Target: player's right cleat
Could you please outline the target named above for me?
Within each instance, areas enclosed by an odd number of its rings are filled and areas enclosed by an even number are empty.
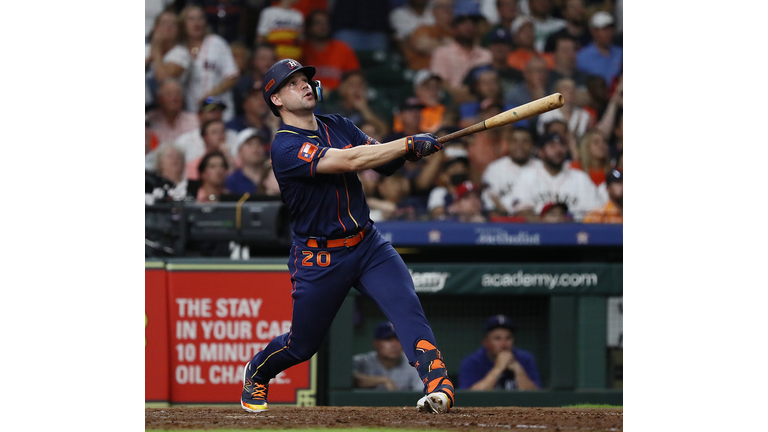
[[[268,384],[254,383],[248,375],[248,370],[251,363],[247,363],[244,368],[243,389],[241,399],[241,407],[249,412],[260,413],[268,410],[267,396],[268,390]]]
[[[422,397],[417,403],[418,412],[435,413],[446,413],[450,411],[450,404],[448,396],[444,393],[440,392],[435,392]]]

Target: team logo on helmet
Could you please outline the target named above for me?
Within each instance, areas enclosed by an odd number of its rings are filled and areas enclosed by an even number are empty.
[[[291,60],[286,63],[289,69],[293,69],[300,66],[298,62],[294,60]]]

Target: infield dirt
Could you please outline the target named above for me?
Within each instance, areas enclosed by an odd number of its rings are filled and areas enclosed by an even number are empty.
[[[207,407],[179,406],[179,407],[145,408],[145,429],[189,430],[194,429],[242,429],[246,430],[261,429],[352,428],[374,428],[379,427],[427,430],[467,431],[510,429],[529,429],[559,431],[623,431],[623,408],[533,408],[511,407],[458,407],[443,415],[418,413],[414,407],[270,407],[269,411],[258,414],[248,413],[238,406]]]

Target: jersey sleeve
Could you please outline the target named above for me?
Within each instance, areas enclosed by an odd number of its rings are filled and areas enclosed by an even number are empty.
[[[277,178],[293,177],[296,178],[308,178],[315,177],[317,164],[320,158],[324,156],[329,147],[320,147],[301,136],[297,136],[274,142],[272,145],[272,164],[274,172]]]
[[[517,359],[523,367],[523,368],[530,379],[541,389],[542,385],[538,370],[536,364],[535,358],[532,353],[526,352],[519,352],[515,354]]]
[[[481,380],[486,375],[476,367],[471,356],[467,356],[461,363],[458,377],[459,379],[458,388],[463,389],[468,389],[477,382]]]
[[[235,62],[231,49],[224,38],[217,38],[217,48],[218,56],[222,66],[221,77],[224,79],[239,75],[239,70]]]
[[[185,69],[188,68],[191,62],[191,57],[187,49],[179,45],[175,45],[164,57],[163,60],[166,63],[172,63],[177,65]]]

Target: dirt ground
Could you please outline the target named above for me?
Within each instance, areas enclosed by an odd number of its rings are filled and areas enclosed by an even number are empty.
[[[247,413],[238,406],[210,407],[181,407],[145,408],[145,430],[158,429],[182,430],[199,429],[277,429],[378,427],[428,430],[469,431],[507,429],[529,429],[559,431],[623,431],[623,408],[578,408],[458,407],[443,415],[417,413],[415,407],[271,407],[268,412],[258,414]]]

